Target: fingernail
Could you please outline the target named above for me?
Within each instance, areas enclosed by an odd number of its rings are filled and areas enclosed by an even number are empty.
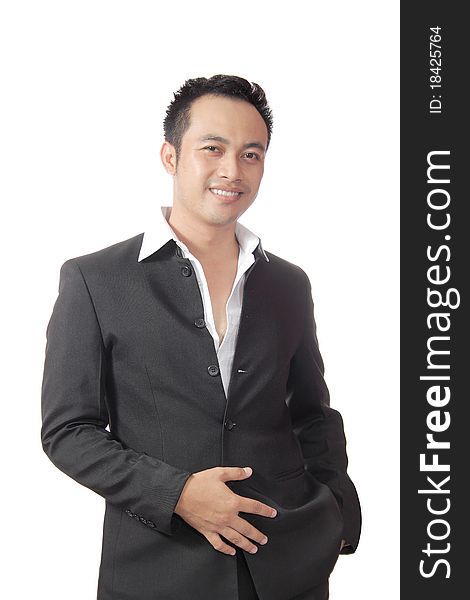
[[[277,511],[275,510],[273,510],[271,514],[271,517],[275,517],[277,515]]]
[[[267,537],[266,537],[262,539],[260,543],[264,545],[265,544],[267,543],[268,539]]]
[[[245,472],[249,475],[253,474],[252,473],[252,468],[250,467],[244,467]]]
[[[255,547],[251,549],[250,552],[251,553],[256,553],[258,549],[259,548]]]

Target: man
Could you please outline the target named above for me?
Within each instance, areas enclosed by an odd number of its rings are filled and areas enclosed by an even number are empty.
[[[310,284],[304,270],[262,248],[260,238],[237,221],[256,199],[272,131],[272,116],[262,88],[239,77],[221,75],[188,80],[176,94],[167,111],[161,159],[174,184],[173,206],[161,206],[161,218],[144,233],[93,253],[66,261],[61,268],[59,292],[48,327],[42,395],[43,424],[41,434],[44,451],[57,467],[107,500],[97,600],[236,600],[323,600],[328,597],[328,578],[340,553],[354,552],[360,536],[360,505],[349,475],[341,415],[330,407],[316,335]]]

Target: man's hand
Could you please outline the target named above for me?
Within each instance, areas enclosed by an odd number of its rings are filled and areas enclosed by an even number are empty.
[[[244,550],[253,553],[259,548],[247,539],[249,538],[261,544],[267,543],[267,537],[261,532],[244,519],[238,516],[239,511],[256,514],[268,517],[275,517],[277,513],[275,509],[257,500],[237,495],[224,483],[226,481],[247,479],[253,472],[248,466],[249,473],[243,467],[215,467],[191,474],[186,482],[174,511],[190,525],[206,537],[214,549],[226,554],[234,555],[237,551],[221,539],[221,535]]]

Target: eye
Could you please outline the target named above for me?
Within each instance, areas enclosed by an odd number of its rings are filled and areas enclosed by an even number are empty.
[[[247,152],[243,155],[247,158],[251,160],[251,159],[260,160],[260,156],[257,153],[253,152]]]
[[[216,147],[212,145],[208,146],[207,146],[202,149],[207,150],[209,150],[211,152],[217,151],[218,150],[217,147]]]

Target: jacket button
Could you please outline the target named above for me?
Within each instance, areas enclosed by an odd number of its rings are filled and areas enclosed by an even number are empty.
[[[232,430],[236,425],[237,424],[230,419],[227,419],[224,424],[224,427],[229,430]]]
[[[219,369],[217,365],[210,365],[208,368],[208,373],[212,376],[217,376],[219,373]]]
[[[204,318],[198,318],[194,321],[194,325],[199,328],[202,328],[206,326]]]
[[[181,272],[183,276],[188,277],[192,274],[192,269],[188,266],[184,266],[181,268]]]

